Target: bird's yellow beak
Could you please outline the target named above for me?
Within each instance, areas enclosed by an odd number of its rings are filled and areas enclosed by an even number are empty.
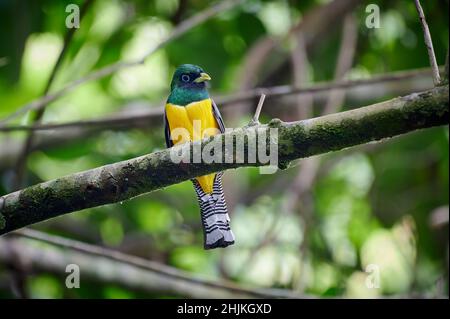
[[[198,83],[211,80],[211,77],[206,73],[200,73],[200,77],[196,78],[194,81],[196,83]]]

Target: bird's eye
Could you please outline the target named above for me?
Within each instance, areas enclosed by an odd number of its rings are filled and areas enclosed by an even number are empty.
[[[190,81],[190,76],[186,74],[183,74],[181,78],[182,81],[185,82],[185,83]]]

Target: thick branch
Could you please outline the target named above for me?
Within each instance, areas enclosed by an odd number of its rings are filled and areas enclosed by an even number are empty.
[[[99,129],[118,130],[124,130],[132,128],[147,129],[155,125],[160,127],[162,115],[159,108],[155,109],[155,113],[150,113],[151,105],[144,103],[137,105],[133,104],[122,106],[118,112],[111,114],[109,118],[100,118],[91,120],[85,125],[86,121],[82,121],[67,123],[61,123],[56,125],[69,125],[66,127],[59,127],[59,131],[45,130],[36,133],[36,138],[32,150],[47,150],[69,145],[98,133]],[[346,99],[350,104],[357,105],[378,99],[384,96],[398,96],[415,92],[426,90],[433,86],[433,83],[430,76],[431,72],[429,68],[427,73],[423,72],[413,74],[398,81],[382,82],[357,86],[345,89]],[[0,140],[0,172],[5,169],[11,167],[16,162],[21,147],[13,137],[9,138],[4,138]],[[318,103],[324,103],[328,97],[327,91],[312,93]],[[279,111],[275,108],[266,107],[262,112],[268,115],[278,116]],[[283,100],[272,99],[272,103],[284,103]],[[12,129],[22,130],[27,129],[22,126],[18,126]],[[226,105],[215,99],[221,108]],[[0,125],[0,132],[5,128]],[[135,116],[136,112],[140,116]],[[270,96],[268,104],[270,105]]]
[[[261,157],[253,164],[246,158],[244,163],[224,163],[206,163],[176,164],[171,159],[171,150],[167,149],[136,158],[108,165],[49,181],[0,197],[0,235],[19,228],[57,216],[91,207],[118,202],[190,179],[194,177],[238,167],[268,165],[261,162]],[[361,108],[302,121],[285,123],[277,119],[273,120],[267,125],[260,125],[242,128],[213,138],[190,144],[191,147],[204,147],[210,143],[217,149],[222,149],[225,139],[234,138],[233,145],[237,137],[241,138],[257,131],[268,133],[269,128],[278,128],[278,159],[280,167],[285,168],[291,160],[325,153],[406,133],[419,129],[448,124],[449,115],[448,104],[448,84],[425,92],[417,93]],[[248,141],[253,142],[251,137],[245,142],[245,150],[248,151]],[[271,145],[264,140],[267,151]]]

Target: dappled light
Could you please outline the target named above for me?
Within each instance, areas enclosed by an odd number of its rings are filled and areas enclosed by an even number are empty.
[[[448,47],[448,1],[421,1],[429,27],[438,68],[434,68],[415,1],[371,1],[349,0],[317,1],[208,1],[204,0],[24,1],[20,6],[9,0],[0,2],[0,250],[0,298],[448,298],[448,195],[449,187],[448,76],[444,69]],[[188,148],[203,150],[201,162],[187,158],[175,163],[172,150],[178,147],[172,128],[177,125],[188,130]],[[238,153],[238,139],[246,137],[241,149],[248,151],[255,141],[268,157],[276,144],[274,174],[266,174],[261,167],[269,165],[260,155],[252,163],[250,153]],[[81,8],[79,28],[67,28],[67,6],[72,3]],[[68,264],[80,266],[81,287],[67,286]],[[231,162],[206,162],[204,149],[209,144],[221,159],[231,154]],[[218,132],[205,134],[203,121],[200,128],[203,139],[195,137],[194,119],[204,121]],[[371,27],[372,19],[368,5],[379,7],[379,27]],[[261,114],[255,111],[261,94]],[[227,150],[226,139],[231,138],[232,151]]]

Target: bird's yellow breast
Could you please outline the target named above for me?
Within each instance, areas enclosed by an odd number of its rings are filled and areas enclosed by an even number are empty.
[[[165,107],[167,120],[169,125],[170,135],[174,145],[192,141],[200,140],[206,137],[220,134],[220,131],[212,110],[212,103],[210,98],[203,100],[191,103],[185,106],[181,106],[169,103],[167,103]],[[216,174],[210,174],[196,178],[205,193],[212,193],[214,180]]]

